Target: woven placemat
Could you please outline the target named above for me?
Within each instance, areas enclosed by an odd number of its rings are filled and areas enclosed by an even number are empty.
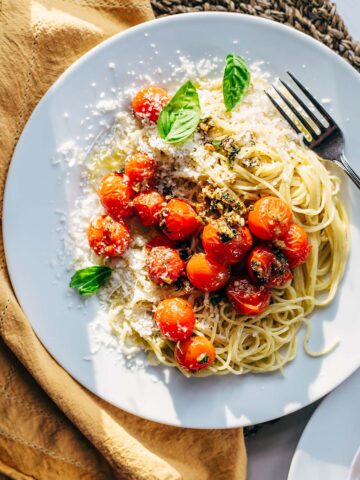
[[[160,16],[187,12],[210,11],[223,11],[244,13],[274,20],[292,26],[322,42],[348,60],[356,69],[360,72],[360,43],[355,41],[349,33],[342,19],[337,13],[335,5],[328,0],[247,0],[243,1],[221,0],[212,0],[208,1],[198,0],[151,0],[155,15]]]

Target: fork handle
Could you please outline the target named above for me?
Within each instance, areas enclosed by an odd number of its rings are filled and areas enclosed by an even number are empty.
[[[357,187],[360,189],[360,177],[352,168],[349,164],[344,154],[342,154],[339,160],[335,161],[345,172]]]

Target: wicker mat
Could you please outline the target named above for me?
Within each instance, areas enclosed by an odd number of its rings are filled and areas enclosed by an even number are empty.
[[[204,1],[200,0],[151,0],[154,11],[157,16],[189,12],[206,11],[223,11],[244,13],[274,20],[292,26],[322,42],[348,60],[356,69],[360,72],[360,43],[353,40],[340,16],[336,13],[336,6],[328,0],[247,0],[243,1],[221,0]]]

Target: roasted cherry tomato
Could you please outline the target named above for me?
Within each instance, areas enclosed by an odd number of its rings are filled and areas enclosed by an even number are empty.
[[[164,235],[160,234],[156,235],[152,238],[146,244],[146,250],[148,251],[155,247],[159,247],[160,246],[164,247],[168,247],[172,249],[176,249],[177,247],[177,242],[172,240]]]
[[[101,202],[108,214],[116,220],[119,220],[124,217],[131,215],[133,211],[131,203],[131,199],[133,192],[128,177],[119,173],[110,173],[102,179],[99,190],[99,194]]]
[[[247,260],[247,268],[250,279],[256,284],[261,285],[265,285],[268,287],[279,287],[284,285],[293,277],[287,260],[284,254],[278,249],[271,246],[257,245],[250,253]]]
[[[155,191],[149,191],[149,192],[138,194],[133,200],[133,205],[136,212],[141,222],[145,226],[153,226],[159,223],[159,216],[158,214],[162,207],[165,201],[164,197],[159,193]]]
[[[233,232],[233,239],[226,234],[221,232],[221,222],[212,222],[205,226],[202,235],[202,244],[204,249],[208,256],[222,263],[230,265],[238,262],[243,258],[245,254],[252,246],[252,237],[248,227],[240,227]]]
[[[137,92],[133,99],[132,103],[132,107],[134,112],[137,117],[143,120],[147,120],[156,123],[158,119],[160,113],[164,106],[168,103],[170,99],[166,91],[160,87],[154,86],[150,86],[144,88]]]
[[[229,283],[226,288],[226,294],[234,309],[242,315],[253,316],[260,314],[267,308],[270,302],[270,290],[265,286],[258,286],[253,284],[245,277],[234,277]]]
[[[274,260],[274,254],[271,249],[263,246],[256,246],[250,253],[247,260],[247,268],[250,279],[256,284],[261,285],[267,285],[270,281],[272,270],[272,264]]]
[[[178,343],[175,349],[175,358],[178,364],[183,368],[192,371],[204,369],[213,363],[215,359],[215,350],[211,342],[207,338],[200,336],[192,336],[186,340]]]
[[[155,321],[159,327],[162,334],[163,335],[170,340],[175,341],[182,341],[189,337],[193,331],[195,323],[195,316],[192,307],[189,302],[181,298],[169,298],[160,302],[157,307],[154,317]]]
[[[283,250],[289,261],[290,268],[294,268],[301,265],[305,263],[311,251],[311,246],[309,243],[307,235],[304,229],[300,226],[293,223],[285,235],[280,239],[284,242],[284,246]]]
[[[204,253],[195,253],[190,259],[187,264],[186,269],[187,276],[192,285],[204,292],[212,292],[220,289],[228,282],[230,275],[230,270],[228,266],[219,263],[214,260]]]
[[[269,282],[267,286],[272,287],[280,287],[286,284],[290,280],[292,279],[292,275],[289,263],[287,258],[282,251],[276,248],[273,248],[274,257],[271,268],[271,274]]]
[[[109,215],[101,215],[92,220],[87,230],[88,241],[91,248],[97,255],[108,257],[121,256],[125,253],[129,246],[131,241],[130,231],[126,225],[121,221],[118,222],[113,220]]]
[[[192,206],[182,199],[172,198],[168,203],[160,212],[160,223],[159,225],[163,232],[170,238],[174,240],[183,240],[196,232],[200,225],[200,220]]]
[[[158,284],[172,284],[179,278],[183,271],[185,265],[179,254],[176,250],[167,247],[159,247],[155,247],[148,251],[147,266],[149,276],[154,283]]]
[[[137,153],[127,158],[125,165],[125,173],[133,184],[144,182],[148,182],[150,180],[155,176],[156,170],[156,163],[154,159],[150,156],[144,153]]]
[[[263,240],[271,240],[283,236],[289,229],[291,224],[292,212],[290,207],[279,198],[271,196],[261,198],[255,202],[253,209],[249,214],[248,219],[248,224],[252,233]]]

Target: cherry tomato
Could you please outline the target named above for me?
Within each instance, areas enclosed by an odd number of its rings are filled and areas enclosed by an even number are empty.
[[[170,340],[175,341],[179,341],[184,340],[192,334],[195,324],[195,316],[192,307],[189,302],[181,298],[168,298],[159,303],[155,312],[154,318],[159,327],[162,334],[163,335]]]
[[[270,287],[280,287],[286,284],[290,280],[292,279],[292,275],[289,264],[288,260],[281,250],[273,248],[274,256],[271,268],[271,274],[270,279],[268,285]]]
[[[292,212],[290,207],[279,198],[271,196],[261,198],[255,202],[253,210],[249,213],[248,222],[249,227],[252,233],[263,240],[271,240],[283,236],[289,229],[291,224]]]
[[[132,183],[138,183],[148,181],[152,179],[155,175],[156,171],[156,163],[154,159],[150,156],[144,153],[137,153],[127,158],[125,165],[125,173],[129,178]]]
[[[192,285],[204,292],[212,292],[220,289],[228,282],[230,275],[230,270],[228,266],[219,263],[212,259],[207,255],[203,253],[195,253],[190,259],[187,264],[186,269],[187,276]]]
[[[272,271],[272,264],[274,260],[274,255],[271,249],[263,246],[256,246],[250,253],[247,260],[247,268],[250,279],[256,284],[261,285],[266,285],[269,283]]]
[[[154,86],[150,86],[144,88],[137,92],[133,99],[132,103],[132,107],[134,112],[137,117],[143,120],[147,120],[156,123],[159,115],[164,106],[168,103],[170,99],[166,91],[160,87]]]
[[[234,309],[242,315],[253,316],[260,314],[267,308],[270,302],[270,290],[265,286],[258,286],[253,284],[245,277],[234,277],[229,283],[226,288],[226,294]]]
[[[215,350],[211,342],[207,338],[200,336],[192,336],[186,340],[178,343],[175,349],[175,358],[178,364],[183,368],[192,371],[204,369],[213,363],[215,359]]]
[[[91,248],[97,255],[108,257],[121,256],[125,253],[129,246],[131,241],[130,231],[126,225],[121,221],[117,222],[107,215],[101,215],[92,220],[87,230],[88,241]]]
[[[158,213],[161,209],[165,201],[164,197],[159,193],[155,191],[151,191],[139,194],[134,198],[133,203],[134,208],[141,222],[145,226],[153,226],[159,223],[159,218]]]
[[[156,235],[150,240],[146,243],[146,250],[148,251],[155,247],[163,246],[164,247],[168,247],[172,249],[176,249],[177,246],[177,242],[170,239],[164,235],[160,234],[159,234],[157,235]]]
[[[159,285],[164,284],[172,284],[179,278],[183,271],[185,265],[179,254],[176,250],[166,247],[159,246],[153,248],[148,252],[147,263],[148,274],[152,281]]]
[[[159,225],[165,235],[174,240],[183,240],[196,232],[200,225],[200,220],[192,206],[185,201],[177,198],[173,198],[168,203],[160,212],[160,223]]]
[[[221,224],[218,222],[212,222],[205,226],[202,235],[202,244],[205,251],[210,257],[222,263],[230,265],[238,262],[243,258],[245,254],[252,246],[252,237],[248,227],[240,227],[236,230],[234,238],[230,238],[223,234],[221,234]]]
[[[268,287],[279,287],[284,285],[293,277],[287,260],[284,254],[278,249],[273,248],[272,246],[258,245],[251,251],[247,260],[247,268],[250,279],[256,284],[261,285],[265,285]]]
[[[304,229],[300,226],[293,223],[290,228],[287,232],[281,239],[284,242],[285,246],[283,250],[289,261],[290,268],[294,268],[301,265],[305,263],[311,251],[311,246],[309,243],[307,235]]]
[[[116,220],[119,220],[124,217],[130,216],[133,211],[132,206],[130,201],[133,193],[128,177],[119,173],[110,173],[103,178],[100,185],[99,192],[100,200],[106,211],[106,212]]]

